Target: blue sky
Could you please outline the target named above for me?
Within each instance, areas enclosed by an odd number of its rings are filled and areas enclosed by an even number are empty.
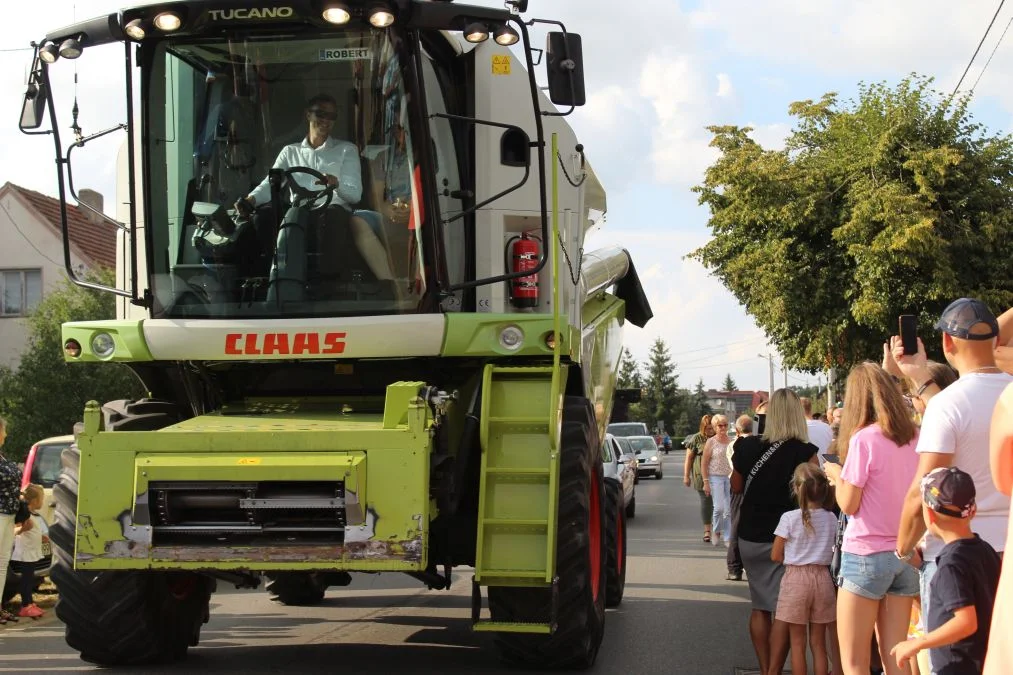
[[[608,194],[609,208],[605,226],[588,241],[591,248],[618,242],[630,249],[657,315],[646,329],[626,328],[626,342],[641,360],[656,337],[664,338],[679,365],[681,383],[689,387],[702,377],[706,386],[717,387],[728,372],[742,389],[767,389],[766,339],[728,292],[699,265],[683,257],[708,240],[707,215],[688,188],[700,182],[703,170],[715,158],[705,126],[713,124],[751,125],[763,146],[777,148],[790,129],[789,103],[837,90],[844,99],[854,95],[859,81],[895,83],[912,71],[935,77],[940,90],[951,91],[997,7],[998,1],[890,0],[766,0],[757,3],[740,0],[639,0],[636,4],[597,0],[530,0],[529,16],[558,19],[583,36],[588,103],[570,118]],[[0,52],[0,182],[8,180],[54,195],[51,145],[21,136],[16,128],[29,52]],[[74,18],[82,18],[118,9],[122,0],[53,0],[43,5],[19,3],[5,7],[0,33],[0,50],[20,47]],[[1013,75],[1013,36],[1006,36],[977,87],[973,107],[977,120],[1002,133],[1013,123],[1013,91],[1005,87]],[[109,61],[79,64],[82,122],[91,132],[122,117],[105,92],[106,83],[117,82],[116,54]],[[1013,14],[1013,5],[1004,7],[963,87],[970,88]],[[111,202],[112,167],[98,165],[87,175]],[[793,374],[791,384],[815,383],[817,375]],[[478,0],[475,4],[501,6],[499,0]]]

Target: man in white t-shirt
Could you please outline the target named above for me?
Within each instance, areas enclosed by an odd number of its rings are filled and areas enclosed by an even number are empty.
[[[972,476],[977,493],[977,512],[972,522],[973,531],[1000,553],[1004,550],[1011,499],[999,492],[992,481],[989,460],[989,433],[992,413],[1001,394],[1013,378],[996,367],[994,348],[1000,331],[995,316],[982,301],[962,297],[947,307],[935,327],[942,332],[942,346],[946,359],[961,375],[957,381],[941,392],[926,368],[924,347],[919,339],[918,354],[905,357],[899,338],[893,337],[894,354],[903,373],[910,379],[916,396],[928,398],[918,442],[919,465],[904,506],[897,542],[896,557],[922,567],[922,614],[928,616],[929,596],[928,591],[938,555],[943,546],[942,540],[930,533],[926,535],[925,550],[919,554],[915,547],[926,529],[922,515],[920,486],[922,478],[936,468],[955,466]]]
[[[809,437],[809,442],[817,446],[820,465],[822,468],[823,462],[822,455],[826,453],[833,441],[833,432],[830,426],[821,420],[812,419],[812,400],[806,397],[802,397],[801,400],[805,414]]]

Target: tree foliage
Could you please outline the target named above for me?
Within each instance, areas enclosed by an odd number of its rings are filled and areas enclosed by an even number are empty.
[[[1006,268],[1013,252],[1013,144],[1008,136],[992,135],[969,115],[967,98],[951,100],[931,89],[931,79],[912,76],[893,88],[883,84],[861,85],[857,99],[841,103],[835,93],[789,106],[796,121],[783,150],[766,150],[750,137],[750,127],[710,126],[720,155],[695,190],[710,212],[711,241],[691,254],[719,277],[768,335],[791,368],[814,371],[877,357],[885,337],[896,332],[897,314],[916,313],[927,346],[938,355],[938,340],[930,339],[931,327],[943,307],[958,296],[974,296],[986,301],[997,313],[1013,305],[1013,279]]]
[[[621,361],[618,378],[618,387],[624,389],[640,389],[643,385],[643,379],[641,375],[639,365],[628,348],[624,348]]]
[[[71,433],[74,423],[81,420],[85,403],[90,400],[104,401],[121,398],[134,398],[143,395],[141,385],[125,365],[112,363],[68,364],[63,359],[61,324],[70,321],[110,319],[115,315],[115,297],[109,293],[78,287],[66,281],[60,289],[47,294],[29,320],[30,334],[27,346],[15,371],[0,372],[0,403],[11,428],[3,450],[12,458],[23,459],[32,443],[45,437]],[[112,272],[103,272],[93,279],[107,284],[112,281]]]
[[[690,399],[688,409],[693,420],[698,425],[701,418],[705,415],[710,415],[714,413],[709,404],[702,377],[700,378],[694,389],[693,393]]]
[[[640,405],[648,426],[653,429],[657,423],[662,423],[670,433],[675,428],[680,402],[677,375],[666,344],[661,338],[657,338],[651,346],[647,363],[645,364],[646,374],[644,381],[644,395]]]
[[[727,373],[723,383],[723,391],[729,392],[737,390],[737,386],[735,382],[730,373]]]

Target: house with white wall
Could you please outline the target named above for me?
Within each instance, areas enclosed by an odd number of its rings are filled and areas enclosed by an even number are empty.
[[[60,287],[66,277],[60,218],[60,204],[58,199],[7,182],[0,189],[0,364],[16,368],[26,343],[29,331],[26,318],[46,294]],[[101,216],[79,206],[68,206],[68,228],[71,244],[71,263],[78,274],[100,267],[114,268],[116,259],[115,228]],[[101,213],[104,205],[101,194],[90,190],[80,190],[80,198]]]

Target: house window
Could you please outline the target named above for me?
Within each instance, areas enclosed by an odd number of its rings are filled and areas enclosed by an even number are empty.
[[[29,270],[0,270],[0,291],[2,291],[0,306],[0,315],[7,317],[16,316],[25,316],[37,307],[42,298],[42,281],[40,269],[31,269]]]

